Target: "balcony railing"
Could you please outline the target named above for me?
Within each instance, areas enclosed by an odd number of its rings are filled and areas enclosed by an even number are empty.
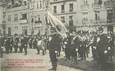
[[[90,23],[97,25],[102,25],[107,23],[107,21],[105,20],[91,20]]]
[[[21,1],[17,1],[13,3],[9,2],[7,6],[7,8],[14,8],[23,6],[27,6],[27,2],[25,1],[23,2]]]

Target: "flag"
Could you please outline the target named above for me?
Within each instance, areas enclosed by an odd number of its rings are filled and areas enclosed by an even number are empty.
[[[57,18],[49,12],[48,13],[48,21],[49,19],[51,26],[52,24],[52,28],[53,26],[59,34],[63,37],[68,37],[66,35],[67,29],[63,23]]]

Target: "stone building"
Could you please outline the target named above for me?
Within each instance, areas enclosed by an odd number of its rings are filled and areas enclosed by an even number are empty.
[[[6,16],[5,19],[7,28],[6,29],[6,34],[12,34],[10,35],[17,34],[26,34],[30,35],[32,34],[36,34],[40,32],[44,33],[45,31],[45,27],[44,29],[45,25],[45,15],[44,11],[45,13],[44,9],[45,11],[44,7],[45,9],[45,3],[44,5],[45,1],[44,3],[45,0],[11,0],[7,3],[5,4],[7,4],[5,12],[6,12]]]

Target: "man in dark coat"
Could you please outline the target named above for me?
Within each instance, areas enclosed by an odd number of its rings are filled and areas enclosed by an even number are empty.
[[[26,36],[24,36],[21,41],[22,47],[23,48],[22,51],[24,48],[24,54],[27,55],[27,47],[28,41],[27,43],[28,39]]]
[[[74,38],[73,41],[74,42],[73,47],[73,54],[75,62],[77,63],[77,56],[79,48],[80,48],[81,42],[78,36]]]
[[[72,36],[71,38],[70,33],[67,33],[67,37],[64,42],[65,46],[65,55],[67,60],[70,60],[71,52],[71,46]]]
[[[3,57],[3,50],[2,45],[3,39],[2,41],[2,36],[0,36],[0,57]]]
[[[52,36],[51,34],[51,39],[50,39],[48,47],[49,51],[50,59],[52,64],[52,68],[49,70],[53,70],[56,71],[57,67],[57,56],[56,56],[58,51],[58,47],[60,47],[60,44],[59,46],[60,42],[59,35],[57,34],[53,34]]]
[[[5,44],[6,52],[8,54],[9,54],[9,50],[10,42],[10,37],[7,37]]]

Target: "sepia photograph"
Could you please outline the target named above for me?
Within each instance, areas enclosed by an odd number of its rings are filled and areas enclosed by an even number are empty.
[[[115,71],[115,0],[0,0],[0,71]]]

